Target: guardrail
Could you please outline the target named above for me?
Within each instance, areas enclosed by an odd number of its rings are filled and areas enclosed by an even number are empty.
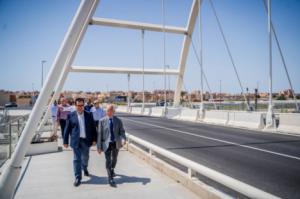
[[[213,110],[206,110],[200,113],[199,109],[173,108],[167,107],[167,111],[165,115],[163,107],[149,107],[144,109],[144,112],[142,112],[140,107],[128,107],[134,111],[125,111],[129,113],[140,114],[150,116],[161,117],[165,117],[169,119],[178,119],[186,121],[193,121],[232,127],[252,129],[253,130],[264,130],[265,126],[266,112],[257,112],[235,111]],[[272,128],[271,131],[276,132],[288,133],[293,134],[300,134],[300,126],[298,121],[300,117],[300,113],[275,113],[274,116],[275,116],[276,126],[273,130]],[[125,106],[119,106],[116,110],[118,112],[123,112],[128,108]]]
[[[155,145],[151,143],[134,136],[127,133],[128,144],[134,144],[135,143],[149,150],[149,155],[151,156],[156,153],[169,159],[183,166],[188,168],[188,174],[191,179],[194,172],[198,173],[235,191],[241,194],[251,198],[267,199],[276,198],[280,198],[257,188],[235,179],[209,168],[183,157]]]
[[[1,124],[0,125],[0,142],[1,152],[0,156],[1,160],[1,166],[6,160],[10,158],[18,141],[18,140],[27,120],[29,115],[25,115],[16,118],[8,122]]]

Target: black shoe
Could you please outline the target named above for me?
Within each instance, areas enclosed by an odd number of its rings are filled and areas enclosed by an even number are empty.
[[[116,172],[115,174],[114,169],[111,170],[111,175],[112,177],[116,177]]]
[[[86,176],[90,176],[89,172],[87,171],[89,170],[84,170],[84,175]]]
[[[78,178],[76,178],[74,184],[72,184],[76,187],[77,187],[81,184],[81,180]]]
[[[112,178],[108,180],[109,185],[112,187],[116,187],[116,184],[114,180],[112,179],[114,178]]]

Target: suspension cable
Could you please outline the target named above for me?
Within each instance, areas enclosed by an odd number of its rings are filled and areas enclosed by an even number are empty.
[[[230,58],[232,65],[234,69],[234,71],[238,80],[241,91],[241,93],[243,96],[247,106],[247,109],[250,110],[249,102],[248,101],[246,96],[244,92],[244,89],[241,82],[236,66],[232,55],[227,41],[222,27],[219,19],[217,15],[216,10],[212,1],[213,0],[209,0],[210,4],[212,9],[218,25],[220,31],[224,42],[226,47],[226,49]]]
[[[192,105],[189,95],[188,98],[188,106],[191,108],[193,108]],[[185,85],[184,79],[182,77],[183,86],[185,91],[188,93],[188,91]]]
[[[189,36],[189,37],[191,41],[193,51],[196,56],[196,60],[197,60],[199,66],[201,67],[200,63],[201,65],[200,59],[196,50],[193,40],[191,36]],[[209,84],[207,77],[203,69],[202,70],[203,78],[205,81],[207,86],[210,93],[210,98],[213,99],[212,94],[211,95],[212,91]],[[217,108],[216,105],[215,101],[213,101],[215,109]]]
[[[275,29],[273,25],[273,23],[271,20],[271,27],[276,43],[276,44],[278,48],[281,59],[283,64],[288,81],[292,92],[293,98],[294,99],[297,111],[299,111],[299,108],[295,94],[292,84],[291,80],[286,63],[281,47],[281,46],[278,39]],[[268,12],[267,7],[266,0],[262,0],[264,4],[265,10],[267,12]]]

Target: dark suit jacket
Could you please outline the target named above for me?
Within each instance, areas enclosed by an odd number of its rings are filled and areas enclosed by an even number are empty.
[[[64,139],[64,144],[69,144],[69,136],[71,136],[71,140],[70,147],[75,148],[79,147],[80,134],[80,130],[77,112],[75,111],[68,114],[65,130],[64,132],[64,136],[63,141]],[[86,136],[87,141],[89,146],[91,146],[92,142],[96,142],[97,138],[97,133],[95,123],[92,114],[86,111],[84,111],[85,128]]]

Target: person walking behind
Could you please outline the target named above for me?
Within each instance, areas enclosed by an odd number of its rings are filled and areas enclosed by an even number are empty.
[[[71,137],[70,142],[70,146],[72,147],[74,156],[73,161],[73,167],[75,178],[74,184],[75,188],[81,184],[82,174],[82,169],[85,176],[89,176],[88,168],[89,154],[91,145],[96,145],[97,136],[97,132],[95,126],[92,114],[84,110],[84,98],[77,98],[75,101],[76,111],[69,114],[67,118],[67,121],[63,139],[64,147],[68,149],[69,143],[69,137]]]
[[[50,138],[52,141],[56,141],[57,139],[57,121],[58,107],[56,99],[53,104],[51,106],[51,113],[52,125],[53,131],[50,137]]]
[[[93,115],[93,116],[95,123],[97,129],[99,124],[100,118],[101,120],[104,116],[105,117],[106,114],[104,109],[100,106],[100,102],[99,100],[95,100],[94,102],[94,106],[92,107],[90,111]]]
[[[58,107],[57,120],[60,125],[61,131],[61,135],[63,139],[64,136],[64,132],[66,124],[67,116],[70,112],[70,107],[67,103],[67,101],[64,97],[59,101],[61,101],[61,105],[59,106]]]
[[[90,111],[93,106],[92,101],[93,100],[89,98],[85,106],[84,105],[84,110],[90,112]]]
[[[110,104],[107,108],[107,114],[104,118],[99,121],[97,141],[97,150],[100,155],[103,151],[104,152],[106,161],[106,168],[108,176],[108,182],[110,186],[115,187],[116,187],[116,184],[113,178],[116,176],[114,169],[115,169],[117,161],[118,153],[120,148],[125,145],[126,141],[126,137],[122,122],[118,117],[114,116],[114,111],[115,113],[114,106]]]
[[[75,103],[73,98],[70,98],[68,101],[68,103],[70,107],[69,108],[70,112],[72,112],[76,111],[76,108]]]

